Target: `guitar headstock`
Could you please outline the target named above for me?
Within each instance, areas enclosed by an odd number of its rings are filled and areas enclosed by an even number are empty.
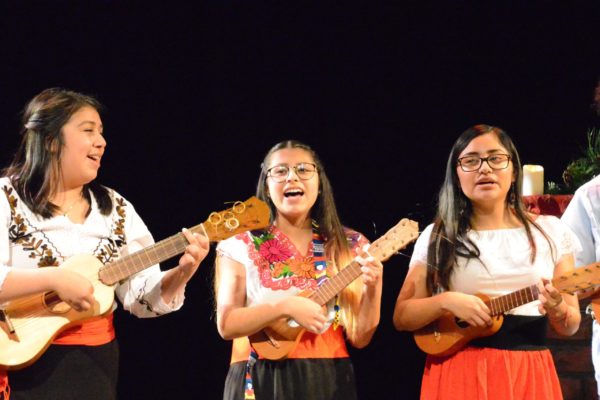
[[[405,247],[419,236],[418,223],[414,221],[405,218],[402,219],[384,235],[371,244],[368,252],[381,261],[385,261],[398,251]]]
[[[580,294],[580,298],[590,297],[600,285],[600,263],[596,262],[588,265],[576,268],[571,272],[561,276],[552,280],[552,284],[561,292],[573,294],[574,293]]]
[[[264,228],[268,226],[270,214],[268,205],[254,196],[243,202],[239,201],[235,202],[231,208],[221,211],[211,213],[205,222],[198,226],[198,228],[204,227],[204,231],[208,237],[210,241],[220,241],[245,231]],[[195,226],[192,230],[198,229]]]

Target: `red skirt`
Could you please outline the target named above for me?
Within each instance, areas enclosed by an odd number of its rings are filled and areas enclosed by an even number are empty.
[[[447,357],[438,357],[428,356],[422,381],[421,400],[449,399],[464,400],[504,400],[539,399],[548,400],[563,399],[559,381],[550,350],[532,351],[522,351],[468,347],[451,356]]]

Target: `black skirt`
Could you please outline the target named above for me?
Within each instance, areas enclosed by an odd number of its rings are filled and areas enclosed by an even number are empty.
[[[337,399],[352,400],[357,399],[355,380],[352,364],[350,358],[335,358],[333,359],[291,359],[280,361],[257,360],[251,369],[251,374],[256,400],[268,400],[272,399],[283,400],[332,400]],[[244,400],[244,389],[246,362],[238,362],[231,365],[225,383],[224,400]]]
[[[118,340],[114,340],[107,344],[98,346],[64,345],[51,345],[38,361],[30,366],[18,371],[11,371],[8,375],[11,389],[10,400],[113,400],[117,398],[116,392],[119,358]]]

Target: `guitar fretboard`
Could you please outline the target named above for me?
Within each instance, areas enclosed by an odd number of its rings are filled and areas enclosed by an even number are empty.
[[[491,312],[491,316],[497,316],[522,305],[538,300],[539,289],[536,284],[531,286],[527,287],[508,294],[491,299],[485,302]]]
[[[399,250],[403,248],[409,243],[417,238],[418,234],[418,227],[415,222],[403,218],[399,223],[370,245],[368,250],[368,254],[381,261],[385,261]],[[325,282],[309,297],[319,304],[324,305],[330,300],[361,275],[361,266],[357,261],[353,261],[342,269],[336,275]]]
[[[184,252],[188,242],[183,233],[179,233],[134,253],[119,259],[101,268],[99,272],[99,277],[102,282],[107,285],[112,285],[124,279],[153,265],[166,260]],[[200,224],[189,229],[190,231],[204,235],[204,227]]]
[[[323,283],[316,291],[311,294],[310,299],[316,302],[320,305],[324,305],[333,298],[347,286],[361,275],[360,263],[354,261],[332,278]]]

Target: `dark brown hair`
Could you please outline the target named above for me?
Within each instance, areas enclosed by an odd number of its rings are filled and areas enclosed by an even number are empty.
[[[62,128],[77,111],[84,107],[91,107],[100,112],[102,105],[93,97],[72,91],[59,88],[51,88],[43,91],[30,100],[23,112],[22,121],[23,125],[21,142],[11,164],[3,171],[3,175],[8,177],[22,201],[36,214],[40,215],[44,218],[51,218],[58,208],[48,200],[53,193],[60,171],[60,160],[64,141]],[[90,202],[88,189],[92,192],[97,201],[102,214],[108,215],[112,208],[112,201],[106,188],[92,181],[84,186],[83,196]]]

